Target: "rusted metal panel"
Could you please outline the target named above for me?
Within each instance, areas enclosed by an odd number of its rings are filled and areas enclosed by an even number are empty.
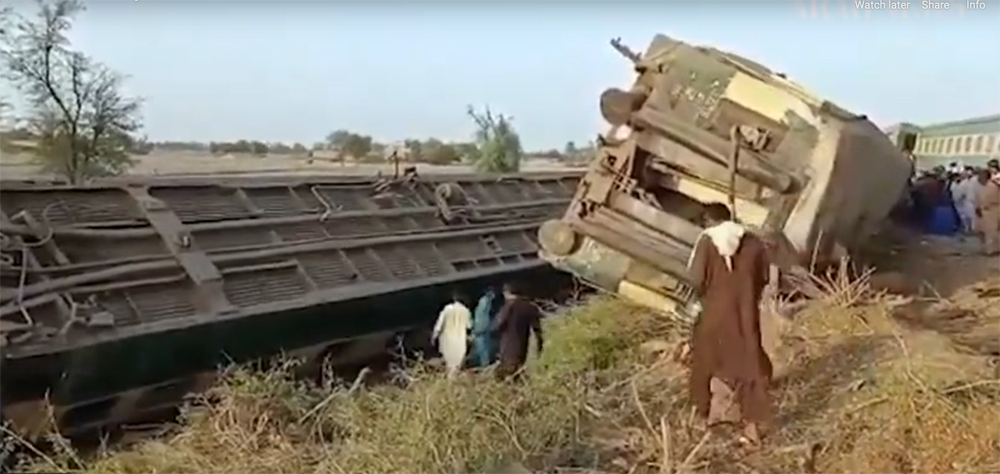
[[[500,176],[436,175],[398,180],[350,177],[184,178],[103,181],[80,187],[5,181],[0,184],[3,244],[0,297],[0,334],[4,364],[3,399],[15,408],[50,392],[63,415],[62,425],[88,426],[127,418],[127,412],[154,410],[178,401],[187,388],[146,403],[148,389],[212,368],[224,355],[240,360],[398,330],[423,324],[447,293],[439,288],[547,266],[537,255],[536,231],[541,222],[560,215],[569,203],[581,173],[571,171]],[[106,374],[108,361],[146,368],[134,373]],[[412,304],[425,286],[437,288],[426,303]],[[81,406],[99,413],[73,421]],[[337,319],[324,318],[309,308],[321,308]],[[391,294],[405,294],[406,300],[392,305]],[[214,335],[224,326],[240,334]],[[299,327],[307,320],[321,323],[313,329]],[[420,307],[421,314],[407,315],[407,307]],[[337,306],[364,298],[368,303]]]
[[[599,139],[597,152],[563,218],[545,224],[542,246],[546,260],[597,285],[668,313],[687,304],[692,294],[687,285],[686,262],[702,228],[699,219],[704,204],[721,202],[730,206],[738,219],[763,235],[776,254],[775,261],[787,266],[817,258],[821,261],[837,255],[837,249],[854,249],[874,232],[903,194],[910,169],[908,158],[898,151],[888,138],[864,116],[852,114],[810,93],[781,74],[734,54],[657,35],[643,55],[636,54],[616,40],[611,45],[630,61],[638,75],[628,89],[607,89],[600,97],[601,110],[611,129]]]
[[[564,210],[577,179],[571,174],[519,175],[497,178],[435,176],[378,190],[375,180],[309,184],[300,180],[267,184],[256,180],[231,178],[219,185],[177,179],[126,184],[118,187],[3,186],[2,205],[6,213],[17,217],[4,230],[5,235],[50,243],[69,260],[60,264],[50,248],[28,244],[27,254],[45,263],[40,268],[24,269],[13,250],[4,277],[25,275],[24,284],[5,285],[0,296],[3,320],[20,320],[61,299],[76,307],[75,322],[63,328],[32,324],[30,330],[7,334],[9,357],[17,357],[22,346],[35,354],[49,345],[71,348],[101,334],[101,340],[131,334],[121,328],[163,319],[183,319],[192,324],[230,312],[253,313],[257,305],[301,304],[303,299],[351,298],[351,288],[376,285],[389,291],[391,284],[459,274],[464,270],[535,260],[534,230],[539,222]],[[449,211],[465,211],[449,222],[441,218],[444,204],[433,200],[435,187],[448,183],[457,186],[465,201]],[[35,235],[23,221],[25,215],[42,222],[47,235]],[[97,313],[111,313],[114,324],[93,324],[90,320]]]

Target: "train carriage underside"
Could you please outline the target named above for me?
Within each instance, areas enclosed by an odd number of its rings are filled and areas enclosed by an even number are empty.
[[[333,354],[340,359],[380,352],[393,335],[428,327],[455,288],[472,297],[504,278],[535,278],[541,283],[531,286],[543,292],[553,271],[538,255],[536,236],[539,223],[563,213],[577,184],[579,172],[487,176],[457,175],[408,176],[398,179],[315,176],[251,178],[159,178],[134,182],[118,180],[77,187],[4,181],[0,192],[3,244],[0,298],[0,341],[4,368],[0,372],[3,415],[27,435],[38,434],[50,419],[45,404],[51,402],[59,429],[68,434],[113,425],[177,406],[187,393],[206,387],[218,367],[285,353],[315,359]]]
[[[599,148],[563,218],[544,223],[539,233],[543,259],[602,288],[668,314],[692,302],[686,267],[691,252],[703,229],[698,219],[705,203],[728,203],[738,219],[766,238],[778,267],[789,269],[813,259],[826,260],[849,254],[876,231],[904,191],[909,172],[909,161],[871,121],[812,95],[787,78],[745,58],[712,48],[693,46],[659,34],[641,57],[614,40],[611,44],[632,61],[638,78],[629,90],[609,89],[600,96],[600,109],[612,129],[599,139]]]

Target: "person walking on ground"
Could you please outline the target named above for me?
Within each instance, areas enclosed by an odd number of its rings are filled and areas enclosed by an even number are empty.
[[[492,331],[492,326],[494,314],[495,302],[497,298],[497,293],[494,288],[490,287],[486,291],[479,299],[473,313],[472,333],[475,358],[477,367],[485,367],[493,363],[495,355],[495,346]]]
[[[471,314],[468,308],[461,301],[459,295],[453,294],[451,303],[447,304],[440,313],[433,331],[432,340],[437,341],[438,348],[444,359],[448,377],[453,378],[461,369],[466,357],[467,351],[468,335],[471,324]]]
[[[916,215],[917,224],[922,227],[930,218],[935,208],[941,205],[944,200],[944,187],[940,175],[940,169],[936,168],[928,172],[924,173],[913,182],[914,194],[914,200]]]
[[[976,198],[977,231],[982,235],[984,255],[993,256],[1000,253],[1000,172],[994,172],[991,177],[988,171],[982,171],[979,176],[979,182],[983,185],[979,188]]]
[[[710,426],[719,422],[733,421],[743,425],[742,442],[756,444],[760,442],[760,426],[770,419],[771,404],[769,386],[773,371],[770,359],[762,346],[760,324],[760,300],[768,282],[769,264],[765,244],[740,224],[733,221],[729,209],[721,202],[705,205],[703,217],[705,228],[697,243],[689,262],[690,279],[704,308],[694,326],[691,344],[690,392],[697,413],[704,423]],[[719,421],[718,412],[737,413],[726,418]],[[713,404],[713,391],[718,396]]]
[[[492,329],[499,337],[499,364],[496,370],[496,377],[500,380],[519,379],[522,368],[527,358],[530,333],[534,333],[537,352],[541,353],[543,349],[543,335],[540,322],[541,313],[538,307],[519,294],[509,284],[504,286],[503,290],[505,302],[493,323]]]
[[[955,183],[952,189],[953,197],[956,209],[959,215],[963,232],[970,235],[974,232],[975,222],[976,196],[981,185],[974,169],[968,168],[965,172],[962,178]]]

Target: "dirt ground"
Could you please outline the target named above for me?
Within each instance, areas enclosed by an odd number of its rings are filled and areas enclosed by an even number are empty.
[[[907,229],[893,228],[877,238],[876,251],[869,256],[878,269],[848,283],[846,278],[840,281],[841,294],[825,310],[813,307],[790,319],[778,318],[774,350],[778,364],[779,392],[799,406],[779,415],[779,419],[800,425],[789,433],[813,433],[816,438],[799,459],[801,469],[814,472],[1000,472],[1000,344],[1000,259],[983,256],[977,238],[922,235]],[[830,412],[840,400],[850,400],[845,416],[831,417]],[[850,323],[832,314],[834,308],[854,307]],[[854,458],[836,458],[830,455],[845,447],[859,454]],[[852,428],[832,436],[823,424]],[[885,431],[885,436],[858,435],[864,429]],[[872,397],[844,396],[843,391],[878,394]]]
[[[903,288],[896,288],[896,293],[912,295],[912,301],[898,306],[895,312],[898,319],[912,326],[938,332],[945,335],[964,348],[989,357],[995,368],[1000,360],[1000,259],[982,255],[980,241],[972,237],[949,237],[918,235],[897,230],[890,252],[878,260],[890,283],[889,289],[899,281],[903,281]],[[891,278],[898,275],[905,276],[902,280]]]
[[[776,301],[762,316],[763,343],[775,366],[776,419],[763,448],[749,450],[733,442],[732,433],[702,437],[678,459],[670,458],[672,472],[811,472],[1000,472],[1000,339],[1000,259],[982,256],[977,238],[922,235],[896,227],[879,236],[870,260],[878,270],[860,273],[846,265],[830,275],[814,279],[805,305]],[[672,435],[659,435],[655,440],[662,444]]]

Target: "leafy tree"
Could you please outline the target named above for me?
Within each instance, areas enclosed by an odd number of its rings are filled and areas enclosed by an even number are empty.
[[[232,142],[211,142],[208,147],[209,151],[214,154],[225,154],[229,153],[236,154],[266,154],[270,151],[268,145],[262,142],[256,141],[240,140],[234,143]]]
[[[403,143],[406,150],[406,158],[410,161],[417,162],[421,162],[424,160],[423,149],[423,144],[420,140],[414,139],[406,139]]]
[[[475,137],[476,150],[473,160],[474,165],[480,172],[498,173],[515,172],[519,170],[521,160],[523,156],[523,149],[518,135],[514,129],[510,118],[500,114],[493,114],[488,107],[481,113],[477,113],[475,109],[470,105],[467,112],[477,126]]]
[[[235,143],[227,142],[212,142],[209,148],[211,153],[216,154],[220,154],[237,153],[237,147]]]
[[[292,153],[297,154],[304,154],[308,151],[306,147],[301,143],[295,142],[297,143],[294,143],[291,149]]]
[[[564,148],[564,152],[563,153],[568,156],[572,156],[576,154],[578,151],[576,146],[574,142],[572,141],[568,141],[570,142],[567,142]]]
[[[370,151],[368,153],[368,157],[376,161],[383,161],[386,157],[388,147],[384,143],[372,142]]]
[[[446,144],[435,138],[430,138],[422,145],[423,155],[423,161],[433,164],[440,165],[445,165],[455,163],[460,161],[461,157],[455,147],[450,144]]]
[[[142,127],[139,118],[141,99],[124,96],[121,92],[122,76],[81,52],[74,50],[67,37],[75,16],[85,8],[79,0],[39,0],[34,16],[24,16],[8,11],[3,15],[4,25],[0,25],[0,64],[4,77],[24,95],[30,108],[28,125],[39,140],[36,155],[48,170],[58,172],[75,184],[93,176],[119,174],[133,164],[128,153],[132,143],[131,135]]]
[[[347,130],[341,129],[329,133],[326,138],[326,144],[328,149],[342,149],[354,134]]]
[[[250,153],[257,155],[264,155],[268,154],[269,150],[269,146],[263,142],[257,141],[251,141],[249,145],[250,149]]]
[[[372,150],[373,140],[371,136],[366,136],[355,134],[350,134],[344,144],[341,146],[340,151],[356,159],[363,158]]]
[[[451,145],[455,148],[455,149],[460,158],[460,161],[470,162],[474,161],[478,151],[477,147],[475,143],[455,143]]]
[[[267,153],[283,155],[291,154],[292,150],[291,146],[281,142],[274,142],[266,145],[268,150]]]
[[[332,132],[326,136],[326,140],[327,148],[334,150],[338,153],[341,161],[345,161],[348,156],[358,159],[364,158],[372,151],[373,141],[372,137],[353,133],[347,130],[342,129]]]
[[[201,142],[187,141],[165,141],[153,143],[151,145],[159,149],[173,151],[204,151],[210,149],[210,144],[207,145]]]

